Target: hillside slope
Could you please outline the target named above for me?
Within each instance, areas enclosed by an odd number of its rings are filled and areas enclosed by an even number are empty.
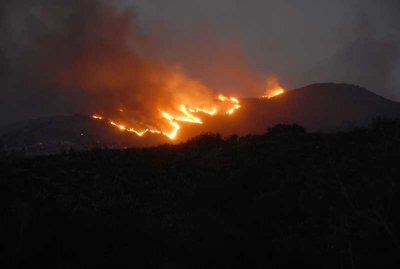
[[[230,117],[210,118],[205,125],[192,130],[188,137],[192,136],[200,132],[217,132],[225,135],[236,134],[242,135],[263,133],[269,128],[277,124],[290,124],[295,123],[300,125],[311,131],[319,131],[346,130],[367,125],[376,118],[397,118],[400,114],[400,103],[394,102],[377,95],[363,88],[357,86],[345,84],[323,83],[308,86],[288,91],[284,94],[275,97],[270,99],[262,98],[241,98],[241,108],[234,117]]]
[[[377,117],[394,118],[400,115],[400,104],[386,99],[362,88],[353,85],[328,83],[329,84],[315,84],[302,88],[292,90],[271,99],[259,98],[241,98],[242,107],[231,116],[223,115],[216,117],[209,117],[202,115],[205,125],[183,124],[176,142],[181,142],[202,133],[219,133],[225,136],[234,134],[243,135],[264,133],[268,128],[280,123],[285,124],[296,123],[311,131],[328,131],[340,129],[351,129],[358,126],[365,126]],[[130,133],[123,132],[103,121],[96,121],[86,116],[75,115],[47,118],[29,121],[19,124],[15,124],[0,136],[0,140],[8,150],[23,151],[35,154],[59,152],[63,148],[86,149],[96,147],[109,147],[113,148],[154,146],[162,143],[173,142],[162,136],[149,134],[144,137],[138,137]]]

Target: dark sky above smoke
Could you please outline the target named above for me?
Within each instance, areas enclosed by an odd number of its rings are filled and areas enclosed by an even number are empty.
[[[137,27],[155,42],[150,44],[168,60],[178,64],[192,76],[229,94],[229,81],[233,77],[246,77],[248,72],[264,74],[278,74],[284,86],[288,88],[298,87],[315,82],[346,82],[364,86],[377,93],[400,101],[400,2],[395,0],[318,0],[190,0],[119,0],[111,1],[115,8],[123,12],[127,9],[138,20]],[[17,120],[55,114],[80,112],[90,97],[73,87],[66,89],[53,84],[48,63],[59,53],[58,49],[66,44],[77,47],[75,51],[79,51],[82,28],[93,22],[93,16],[98,10],[100,0],[25,0],[15,1],[3,0],[0,4],[0,125]],[[252,88],[252,81],[242,79],[237,83],[232,83],[232,92],[243,95],[256,94],[239,88]],[[224,73],[213,71],[224,69],[220,62],[227,62],[231,68]],[[140,50],[148,46],[140,46]]]
[[[182,0],[166,1],[158,0],[152,1],[140,0],[134,2],[141,20],[144,25],[151,29],[153,22],[164,20],[173,24],[173,31],[183,34],[205,19],[216,36],[234,37],[240,41],[252,65],[266,72],[273,72],[279,74],[285,84],[290,87],[303,86],[312,82],[331,81],[354,83],[364,86],[380,94],[400,100],[400,79],[398,75],[400,71],[399,59],[400,23],[400,2],[395,0],[339,0],[335,1],[325,0],[252,0],[248,1],[232,0],[206,1],[202,0],[188,1]],[[125,2],[132,5],[133,1],[125,0]]]

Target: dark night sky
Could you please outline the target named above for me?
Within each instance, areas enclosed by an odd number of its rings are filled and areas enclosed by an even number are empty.
[[[140,27],[149,35],[154,38],[170,58],[180,62],[190,71],[190,63],[178,53],[184,46],[183,42],[200,31],[219,41],[234,40],[242,47],[252,69],[266,74],[277,73],[285,87],[294,88],[317,82],[343,82],[361,85],[379,94],[400,101],[400,1],[393,0],[232,0],[118,0],[116,5],[122,9],[129,7],[134,9],[138,17]],[[49,28],[57,29],[59,21],[49,20],[41,15],[40,8],[44,6],[49,10],[57,9],[56,5],[72,5],[84,2],[96,2],[96,0],[80,1],[50,0],[25,1],[1,1],[0,6],[0,77],[2,84],[0,91],[0,125],[17,120],[47,115],[76,112],[84,102],[84,98],[77,102],[78,93],[71,91],[66,93],[54,90],[49,85],[36,82],[45,76],[35,65],[37,58],[32,59],[32,55],[38,55],[35,33],[40,32],[44,37]]]
[[[217,36],[232,37],[239,39],[253,65],[264,71],[277,73],[289,87],[303,86],[312,82],[335,81],[360,84],[388,97],[395,98],[400,97],[394,90],[400,86],[400,77],[395,75],[400,72],[398,45],[400,38],[400,1],[356,0],[339,0],[335,1],[325,0],[248,0],[196,0],[192,1],[178,0],[168,1],[158,0],[148,1],[144,0],[134,1],[125,0],[126,3],[135,3],[142,23],[149,28],[154,21],[164,20],[171,23],[178,32],[190,31],[191,27],[205,19]]]

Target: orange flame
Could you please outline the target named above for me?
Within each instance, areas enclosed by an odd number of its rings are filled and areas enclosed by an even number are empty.
[[[227,101],[231,103],[232,105],[232,107],[227,110],[226,113],[227,114],[231,115],[232,114],[241,107],[237,98],[231,97],[229,98],[221,94],[219,95],[218,96],[218,100],[222,102],[227,102]]]
[[[192,123],[202,124],[202,120],[199,118],[192,115],[188,110],[184,104],[181,104],[179,108],[179,109],[184,115],[185,116],[181,116],[175,119],[177,121],[187,122]]]
[[[282,94],[286,92],[285,91],[280,85],[277,76],[273,75],[274,76],[269,76],[266,81],[266,87],[265,94],[261,97],[263,98],[267,98],[269,99]]]
[[[207,114],[211,116],[215,115],[217,113],[217,109],[215,108],[214,108],[211,110],[204,109],[200,108],[189,108],[189,112],[196,113],[201,112]]]
[[[180,104],[177,110],[179,114],[175,116],[168,112],[160,110],[161,117],[168,122],[169,126],[173,127],[171,131],[167,131],[160,129],[153,128],[149,128],[142,130],[138,130],[116,122],[112,120],[108,121],[110,125],[117,127],[119,130],[133,133],[139,136],[142,136],[148,133],[159,134],[163,135],[167,137],[172,140],[176,138],[181,127],[180,122],[195,124],[203,124],[203,120],[199,117],[194,115],[194,113],[203,113],[212,116],[217,115],[219,110],[215,106],[211,109],[207,109],[198,107],[193,108],[189,108],[184,104]],[[221,102],[228,102],[230,107],[226,112],[226,114],[232,114],[241,107],[238,99],[233,97],[227,97],[221,94],[216,98]],[[98,120],[105,120],[104,116],[93,115],[92,118]],[[119,112],[123,112],[120,108]]]
[[[277,89],[273,91],[268,94],[261,96],[264,98],[272,98],[279,95],[283,94],[286,91],[282,88],[278,88],[280,89]]]
[[[56,40],[48,40],[49,50],[46,45],[46,54],[50,53],[43,65],[52,83],[63,89],[76,89],[82,91],[89,102],[85,106],[85,110],[103,113],[91,116],[97,120],[103,120],[118,129],[141,136],[151,133],[163,135],[171,139],[176,139],[183,124],[203,124],[210,116],[223,115],[232,115],[242,107],[237,98],[218,94],[214,88],[226,90],[234,85],[240,89],[247,89],[253,92],[260,92],[258,75],[249,68],[238,42],[215,44],[209,38],[199,43],[196,37],[195,47],[191,47],[187,42],[174,42],[174,46],[181,44],[189,55],[196,51],[195,57],[176,57],[181,60],[188,59],[186,64],[172,65],[164,54],[166,50],[155,43],[153,39],[141,31],[135,15],[129,12],[122,12],[109,1],[90,1],[96,4],[94,12],[83,12],[77,15],[90,15],[82,18],[83,25],[76,31],[75,24],[51,34]],[[270,98],[284,92],[279,83],[267,83],[265,97]],[[186,71],[202,81],[191,78]],[[61,33],[67,33],[66,37]]]

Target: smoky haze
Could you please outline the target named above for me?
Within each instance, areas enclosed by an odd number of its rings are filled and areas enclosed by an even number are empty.
[[[132,4],[136,6],[142,22],[149,29],[155,28],[154,21],[168,21],[170,29],[169,36],[165,36],[166,40],[177,40],[176,36],[189,35],[194,25],[198,25],[206,21],[214,35],[223,38],[234,38],[239,41],[252,67],[265,73],[277,73],[287,88],[299,87],[315,82],[346,82],[360,85],[389,98],[399,100],[400,72],[399,58],[400,24],[400,2],[395,0],[341,0],[335,1],[323,0],[319,1],[307,0],[296,1],[292,0],[255,0],[245,1],[235,0],[203,1],[197,0],[191,1],[177,0],[165,2],[161,0],[149,1],[142,0],[136,1],[125,0],[125,4]]]
[[[195,92],[201,96],[211,96],[216,90],[229,94],[249,96],[262,94],[261,82],[266,74],[277,74],[286,88],[298,87],[315,82],[344,82],[357,84],[392,99],[399,100],[399,74],[400,6],[397,1],[358,0],[320,1],[287,1],[193,0],[155,1],[46,0],[26,1],[1,1],[0,6],[0,77],[2,84],[0,92],[0,125],[35,117],[78,112],[111,111],[118,106],[131,105],[136,108],[128,113],[136,118],[153,116],[154,98],[161,100],[170,99],[171,91],[164,83],[172,77],[178,77],[181,84],[196,88]],[[180,93],[171,99],[181,99],[194,91]],[[162,79],[154,85],[154,74]]]

